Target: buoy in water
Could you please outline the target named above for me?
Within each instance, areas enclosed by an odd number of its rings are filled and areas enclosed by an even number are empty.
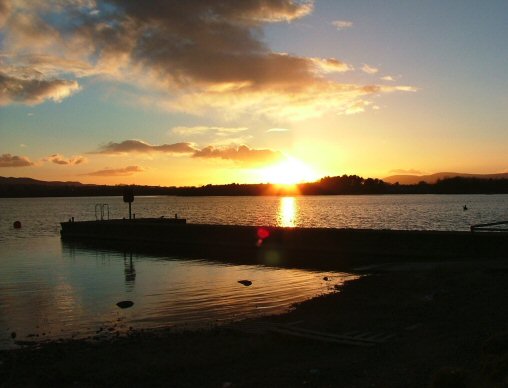
[[[16,229],[20,229],[21,227],[21,223],[20,221],[16,221],[13,223],[13,227]]]

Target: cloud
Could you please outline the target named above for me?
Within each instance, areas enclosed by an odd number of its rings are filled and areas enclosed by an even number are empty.
[[[309,58],[314,63],[318,70],[325,73],[340,72],[344,72],[352,70],[352,66],[333,58],[329,58],[325,59],[321,58]]]
[[[368,74],[374,74],[378,73],[379,69],[368,65],[366,64],[365,63],[362,67],[362,71]]]
[[[205,134],[212,134],[218,136],[228,136],[232,134],[242,133],[249,129],[246,127],[219,127],[201,126],[187,127],[179,126],[171,129],[172,133],[183,136],[189,136]]]
[[[366,101],[357,101],[349,106],[344,112],[346,115],[350,115],[359,113],[364,112],[366,107],[370,105],[371,105],[371,103]]]
[[[390,173],[396,174],[409,175],[422,175],[423,173],[422,171],[414,169],[395,169],[390,171]]]
[[[34,163],[30,161],[28,157],[12,155],[10,154],[2,154],[0,157],[0,167],[23,167],[32,166],[35,164]]]
[[[47,99],[58,101],[77,91],[79,87],[75,78],[97,76],[138,86],[135,102],[170,110],[199,114],[213,112],[223,117],[244,114],[255,114],[299,120],[319,116],[327,112],[342,113],[352,104],[375,97],[364,89],[365,85],[339,82],[328,78],[331,73],[351,71],[352,66],[335,58],[315,58],[275,52],[262,40],[262,27],[267,23],[290,22],[312,13],[312,1],[298,0],[199,1],[159,0],[144,2],[134,0],[72,1],[55,0],[50,2],[40,1],[20,1],[13,3],[15,9],[5,12],[3,34],[4,52],[9,53],[4,59],[8,65],[41,73],[41,82],[52,82],[52,93],[37,94],[36,98],[17,97],[18,102],[38,103]],[[338,28],[350,28],[353,22],[338,20],[333,23]],[[404,90],[379,88],[377,94]],[[4,104],[16,101],[13,96],[3,100]]]
[[[343,30],[351,28],[353,26],[353,22],[352,21],[344,20],[335,20],[337,21],[333,21],[332,24],[333,25],[339,30]]]
[[[47,76],[57,76],[62,73],[71,73],[77,77],[84,77],[96,74],[96,72],[93,66],[85,61],[77,59],[62,58],[55,55],[45,54],[19,54],[14,57],[11,55],[4,55],[4,57],[9,63],[13,59],[16,61],[17,65],[25,68],[29,68]]]
[[[139,166],[128,166],[124,168],[112,169],[105,169],[92,172],[84,174],[81,174],[81,176],[100,176],[104,177],[125,176],[130,176],[137,173],[146,171],[145,169]]]
[[[10,1],[8,0],[0,0],[0,28],[2,28],[6,21],[10,13],[11,7]]]
[[[187,127],[179,126],[171,129],[170,133],[180,136],[188,138],[188,137],[199,138],[202,143],[207,143],[211,145],[222,144],[243,144],[249,141],[253,136],[247,133],[248,129],[247,127],[224,127],[202,126]]]
[[[176,155],[181,154],[190,154],[195,152],[196,150],[191,143],[181,143],[157,145],[152,145],[140,140],[126,140],[120,143],[110,142],[100,148],[98,151],[90,152],[92,154],[106,154],[113,155],[118,154],[139,153],[143,153],[147,154],[157,152]]]
[[[389,75],[381,77],[381,80],[386,81],[391,81],[389,82],[395,81],[394,77]]]
[[[266,131],[267,133],[276,132],[285,132],[289,131],[289,129],[283,128],[271,128]]]
[[[76,155],[70,158],[66,158],[65,156],[58,154],[54,154],[45,158],[44,161],[49,161],[55,164],[62,165],[78,165],[87,162],[87,158],[83,156],[79,155]]]
[[[36,73],[30,72],[22,76],[15,76],[7,74],[0,69],[0,105],[5,105],[13,103],[24,103],[30,105],[40,104],[46,100],[51,100],[58,102],[79,90],[79,86],[77,82],[58,79],[42,79]]]
[[[282,159],[283,155],[278,151],[267,149],[253,149],[245,145],[238,146],[233,144],[229,145],[210,145],[201,149],[197,148],[191,143],[181,143],[158,145],[151,145],[140,140],[126,140],[119,143],[110,142],[91,154],[102,154],[113,155],[135,153],[143,153],[147,154],[157,152],[174,155],[187,155],[196,158],[229,160],[243,164],[253,165],[270,163]]]
[[[274,118],[281,120],[296,121],[319,117],[328,112],[333,112],[337,114],[344,114],[353,104],[370,104],[370,99],[381,94],[405,91],[417,91],[413,86],[364,85],[326,83],[320,86],[296,93],[283,94],[266,92],[250,93],[238,93],[234,95],[215,93],[195,93],[187,95],[183,95],[177,99],[169,101],[163,101],[159,99],[147,99],[143,103],[151,106],[159,104],[169,109],[190,112],[203,115],[219,111],[223,112],[229,118],[234,118],[242,114],[254,114]],[[234,110],[224,110],[225,107],[234,106]]]
[[[267,149],[252,149],[245,145],[242,145],[238,147],[234,146],[228,147],[216,147],[210,146],[206,147],[201,150],[194,153],[193,157],[200,158],[215,158],[234,161],[241,164],[256,165],[268,164],[273,162],[282,160],[283,156],[280,152]]]

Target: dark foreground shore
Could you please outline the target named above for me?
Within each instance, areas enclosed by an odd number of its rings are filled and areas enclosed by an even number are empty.
[[[455,262],[443,266],[402,264],[370,269],[370,275],[348,283],[339,292],[300,304],[291,313],[203,331],[176,333],[171,331],[143,332],[132,333],[129,337],[95,343],[80,341],[46,344],[41,347],[0,352],[0,387],[72,386],[77,387],[146,386],[179,387],[432,387],[508,387],[508,262],[460,263]],[[341,344],[284,334],[271,329],[292,326],[316,332],[370,338],[386,338],[386,342],[367,347]]]

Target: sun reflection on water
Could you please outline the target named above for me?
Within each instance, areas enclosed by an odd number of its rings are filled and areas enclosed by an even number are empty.
[[[278,219],[279,225],[283,227],[296,227],[296,214],[297,210],[296,201],[294,197],[281,197],[280,200]]]

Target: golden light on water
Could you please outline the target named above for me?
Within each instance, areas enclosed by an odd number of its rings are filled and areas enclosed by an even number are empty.
[[[279,222],[280,226],[285,227],[296,227],[296,220],[297,208],[296,201],[294,197],[280,197],[279,214]]]

